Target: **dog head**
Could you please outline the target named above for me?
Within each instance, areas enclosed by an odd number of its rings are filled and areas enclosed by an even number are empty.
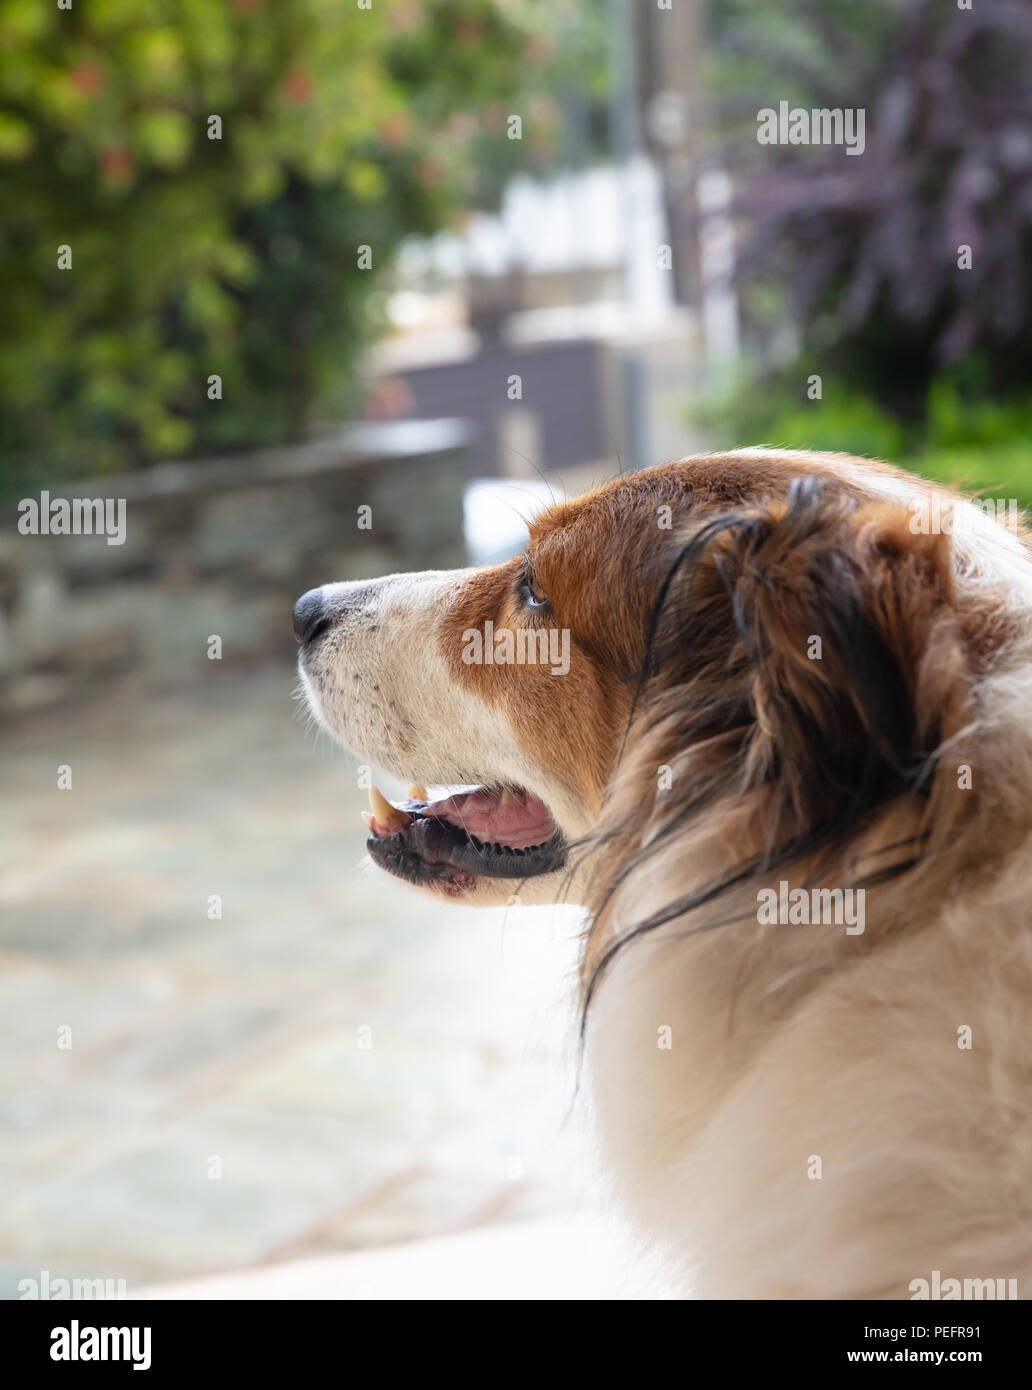
[[[727,863],[769,868],[840,847],[904,801],[915,813],[902,838],[924,836],[932,807],[941,826],[960,810],[937,772],[936,750],[963,727],[978,654],[1002,640],[1002,627],[984,622],[985,600],[958,598],[956,549],[947,528],[921,524],[920,504],[932,496],[926,484],[888,467],[839,456],[745,451],[690,460],[617,478],[584,497],[554,505],[532,523],[526,552],[499,566],[326,585],[302,597],[294,613],[303,685],[319,722],[357,754],[418,785],[398,807],[375,799],[368,848],[376,863],[419,887],[469,902],[588,900],[600,911],[638,855],[708,821],[718,826]],[[1010,569],[1028,584],[1022,542],[957,498],[971,513],[966,568]],[[602,875],[590,872],[588,847],[620,846]]]

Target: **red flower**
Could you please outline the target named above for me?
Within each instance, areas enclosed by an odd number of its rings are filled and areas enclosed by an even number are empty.
[[[285,76],[282,83],[282,91],[287,100],[299,105],[305,104],[311,100],[315,92],[315,85],[309,73],[302,68],[293,68]]]
[[[398,0],[391,8],[391,21],[394,28],[402,32],[408,32],[418,27],[421,21],[421,16],[417,6],[405,3],[404,0]]]
[[[473,137],[477,129],[477,123],[474,117],[468,112],[453,112],[449,117],[447,123],[448,134],[457,140],[464,141]]]
[[[391,149],[398,149],[404,144],[409,133],[409,123],[402,113],[390,113],[380,123],[378,129],[378,135],[382,144]]]
[[[440,186],[444,181],[444,171],[439,162],[429,156],[420,161],[418,168],[418,180],[423,187],[431,189]]]
[[[88,62],[82,62],[70,71],[69,76],[73,85],[82,95],[89,97],[99,92],[105,88],[107,80],[104,72],[98,65]]]
[[[135,171],[135,164],[130,150],[124,146],[110,146],[101,153],[100,164],[101,170],[105,179],[114,183],[127,181]]]

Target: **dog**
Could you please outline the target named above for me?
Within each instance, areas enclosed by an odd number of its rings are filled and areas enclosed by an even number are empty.
[[[980,505],[886,464],[840,455],[746,448],[634,472],[542,512],[523,555],[491,567],[328,584],[301,597],[294,614],[302,684],[319,723],[354,752],[415,784],[397,805],[373,792],[367,851],[381,868],[443,899],[469,904],[577,902],[587,910],[579,1001],[591,1105],[620,1200],[678,1277],[700,1298],[915,1298],[932,1286],[1029,1288],[1032,1263],[1032,558],[1022,526],[1003,526]]]

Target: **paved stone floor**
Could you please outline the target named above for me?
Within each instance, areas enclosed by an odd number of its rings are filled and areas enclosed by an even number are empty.
[[[97,708],[64,710],[8,731],[1,744],[4,794],[0,803],[0,1028],[0,1295],[10,1297],[25,1276],[124,1277],[130,1286],[590,1208],[587,1145],[577,1107],[570,1117],[574,1064],[567,998],[579,923],[571,911],[468,912],[436,906],[360,864],[364,834],[354,764],[294,713],[292,672],[230,673],[215,666],[205,688],[155,701],[122,697]],[[71,790],[56,786],[62,763],[72,768]],[[221,897],[222,919],[208,917],[211,896]]]

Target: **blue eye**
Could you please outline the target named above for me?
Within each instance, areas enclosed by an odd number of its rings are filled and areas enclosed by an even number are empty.
[[[522,586],[523,597],[528,607],[535,609],[541,609],[549,606],[549,599],[532,577],[526,576],[523,581]]]

